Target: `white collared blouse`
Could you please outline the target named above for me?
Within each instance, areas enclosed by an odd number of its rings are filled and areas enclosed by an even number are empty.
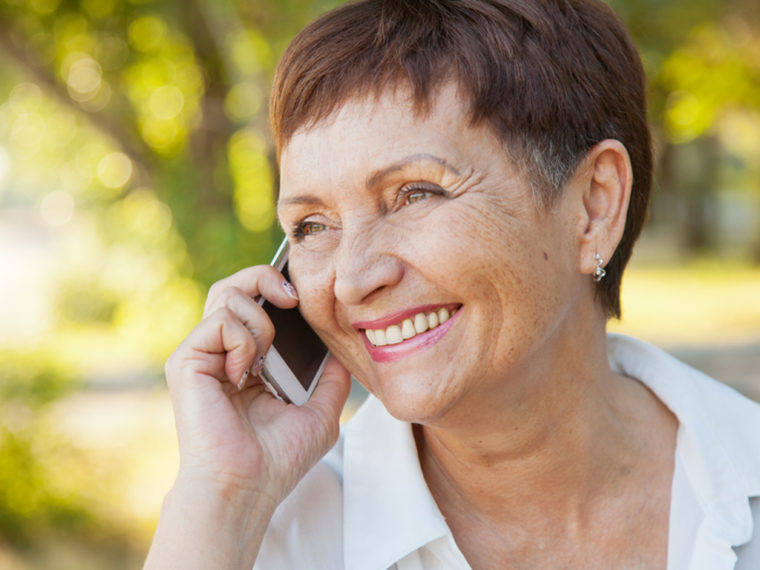
[[[380,570],[469,569],[468,565],[428,489],[421,471],[410,424],[392,418],[377,399],[371,397],[344,427],[337,445],[304,479],[275,512],[254,569]],[[668,570],[760,570],[760,406],[654,347],[622,335],[608,335],[608,354],[613,370],[643,382],[677,416],[679,423],[671,498],[668,563]]]

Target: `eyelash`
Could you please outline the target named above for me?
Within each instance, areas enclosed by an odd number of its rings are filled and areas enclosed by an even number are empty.
[[[425,184],[411,184],[401,189],[396,200],[396,208],[411,205],[435,195],[444,195],[446,192],[439,187]],[[298,241],[303,239],[308,236],[323,231],[328,228],[328,225],[320,222],[314,222],[307,220],[303,220],[295,225],[292,232],[293,238]],[[409,198],[419,194],[419,198],[410,202]]]
[[[293,232],[293,236],[296,240],[300,240],[311,234],[316,233],[323,230],[327,228],[327,224],[305,220],[300,222],[294,227]],[[315,226],[319,227],[319,230],[314,229]]]
[[[397,202],[397,207],[410,205],[434,195],[443,195],[446,193],[439,187],[434,185],[417,183],[409,185],[401,189]],[[409,198],[417,194],[423,195],[419,199],[409,202]]]

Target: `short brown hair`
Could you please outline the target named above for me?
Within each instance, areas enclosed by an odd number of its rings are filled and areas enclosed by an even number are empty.
[[[276,71],[271,100],[271,118],[278,154],[296,131],[326,118],[348,99],[368,93],[377,96],[386,90],[409,85],[418,113],[430,108],[437,88],[452,79],[469,102],[472,123],[489,125],[504,143],[508,156],[523,169],[545,205],[557,196],[587,152],[599,141],[610,138],[621,141],[629,152],[635,176],[624,236],[607,266],[607,277],[599,285],[598,293],[607,316],[620,316],[620,284],[624,268],[645,220],[652,178],[651,142],[646,117],[645,78],[641,62],[631,40],[612,10],[599,0],[364,0],[331,11],[302,30],[287,48]]]

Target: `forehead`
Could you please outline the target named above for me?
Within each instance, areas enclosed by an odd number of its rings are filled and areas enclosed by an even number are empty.
[[[313,176],[333,178],[356,171],[366,177],[368,169],[384,168],[407,157],[422,154],[433,156],[452,164],[462,160],[472,150],[477,138],[483,143],[484,133],[470,125],[467,105],[452,83],[440,88],[431,100],[429,108],[423,111],[416,108],[408,90],[398,89],[381,95],[350,99],[328,117],[311,126],[298,130],[282,149],[280,164],[281,174],[281,195],[300,187]]]
[[[456,106],[458,111],[463,111],[471,106],[467,92],[459,87],[456,79],[451,79],[434,86],[425,94],[414,93],[411,85],[404,81],[393,81],[383,88],[368,87],[363,91],[355,91],[338,101],[326,115],[318,115],[303,121],[293,134],[281,139],[280,153],[290,146],[293,139],[299,135],[307,134],[322,127],[347,120],[356,112],[370,111],[369,117],[373,115],[372,111],[387,111],[402,115],[410,115],[417,120],[424,120],[438,107],[448,107],[449,114]]]

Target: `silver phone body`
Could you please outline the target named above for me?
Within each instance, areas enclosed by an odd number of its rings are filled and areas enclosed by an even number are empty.
[[[272,321],[275,329],[274,341],[266,355],[261,376],[265,383],[280,399],[300,406],[307,402],[316,386],[325,366],[329,352],[325,345],[301,315],[298,309],[280,309],[260,297],[258,301]],[[278,249],[270,265],[278,269],[290,281],[288,270],[288,241],[286,237]]]

